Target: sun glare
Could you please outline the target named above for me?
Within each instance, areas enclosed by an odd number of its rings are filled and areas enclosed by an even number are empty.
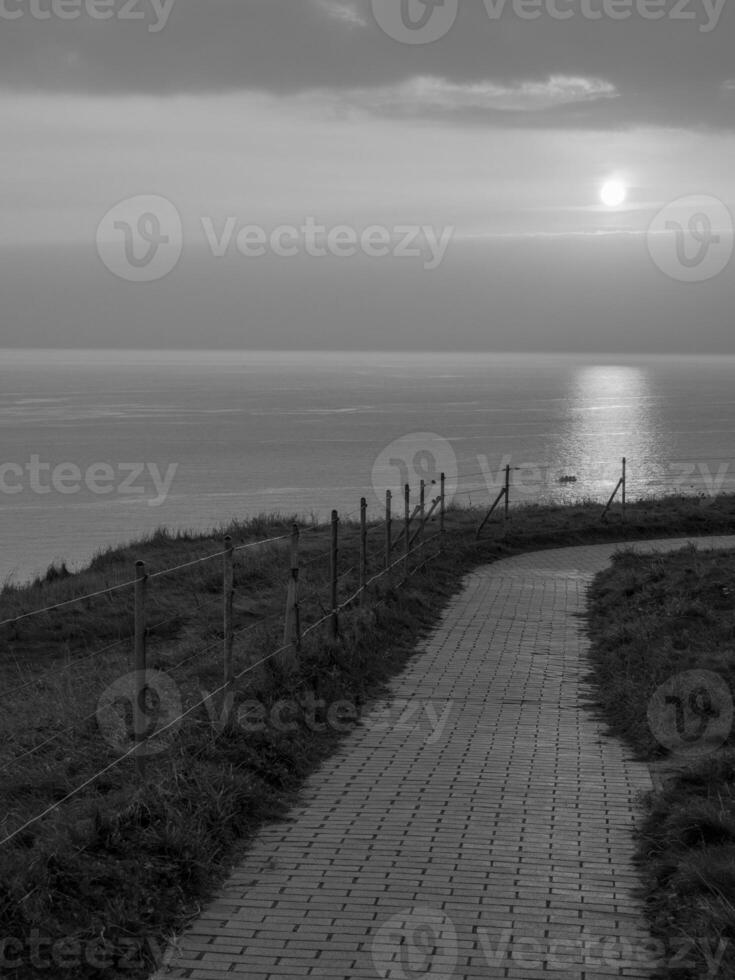
[[[600,191],[600,198],[603,204],[610,207],[616,207],[622,204],[626,200],[627,194],[627,189],[623,183],[617,180],[610,180],[603,185]]]

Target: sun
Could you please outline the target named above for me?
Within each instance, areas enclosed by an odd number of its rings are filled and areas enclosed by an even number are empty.
[[[627,188],[620,180],[609,180],[602,185],[600,192],[600,198],[603,204],[609,207],[616,207],[624,203],[627,197]]]

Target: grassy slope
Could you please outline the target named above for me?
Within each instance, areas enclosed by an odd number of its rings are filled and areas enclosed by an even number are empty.
[[[305,778],[334,747],[341,734],[301,724],[296,732],[215,732],[203,707],[189,716],[166,753],[153,758],[149,781],[138,791],[129,759],[0,849],[0,921],[2,936],[26,939],[36,928],[51,938],[66,937],[72,961],[79,940],[90,963],[54,967],[55,977],[145,976],[166,936],[192,914],[227,872],[261,823],[284,813]],[[359,710],[382,691],[386,680],[401,669],[467,571],[476,564],[521,551],[595,541],[726,532],[735,529],[735,498],[723,498],[706,507],[698,500],[678,498],[629,506],[628,523],[599,524],[600,505],[518,508],[505,535],[491,526],[479,544],[473,540],[478,514],[455,509],[448,518],[448,553],[401,587],[397,579],[374,586],[369,604],[343,617],[343,633],[335,645],[315,632],[298,659],[285,655],[260,667],[238,685],[238,696],[271,705],[282,698],[348,700]],[[100,738],[94,711],[104,687],[131,669],[131,601],[126,590],[0,630],[0,669],[5,693],[0,765],[5,834],[110,763],[118,753]],[[149,666],[165,671],[176,681],[185,709],[220,682],[221,569],[216,561],[155,580],[150,589]],[[222,535],[172,535],[162,532],[147,540],[99,555],[87,570],[71,576],[58,569],[27,588],[6,588],[0,596],[0,620],[128,580],[136,558],[145,560],[151,573],[219,550]],[[240,554],[236,571],[236,629],[252,628],[235,644],[238,670],[279,645],[288,555],[281,544]],[[303,594],[318,593],[304,604],[305,625],[321,617],[325,601],[327,530],[303,535]],[[268,518],[226,529],[239,543],[289,531],[290,519]],[[341,596],[355,584],[356,527],[343,528]],[[15,977],[51,975],[31,962],[26,961]],[[369,549],[378,562],[383,531],[371,531]],[[106,942],[95,954],[89,944],[104,934]]]
[[[699,668],[720,674],[732,692],[735,688],[735,550],[706,554],[688,549],[654,558],[625,552],[595,581],[589,613],[596,691],[609,727],[663,774],[660,787],[648,800],[648,813],[639,835],[638,858],[645,881],[648,910],[656,934],[670,950],[682,941],[688,950],[689,970],[661,971],[663,977],[735,976],[735,735],[731,729],[725,743],[697,759],[674,755],[654,738],[647,720],[648,701],[659,686],[681,672]],[[718,949],[725,952],[719,968],[706,961]]]

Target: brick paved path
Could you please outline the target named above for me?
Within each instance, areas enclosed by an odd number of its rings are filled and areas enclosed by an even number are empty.
[[[303,800],[286,821],[268,826],[214,900],[172,950],[171,962],[155,976],[198,980],[308,978],[427,980],[515,977],[649,977],[653,969],[641,946],[648,935],[635,892],[637,881],[631,862],[636,795],[651,786],[647,767],[632,762],[619,742],[608,738],[585,704],[585,642],[578,617],[589,581],[607,563],[616,546],[602,545],[539,552],[501,561],[471,573],[419,655],[391,685],[394,698],[376,707],[307,784]],[[687,539],[640,543],[640,550],[681,547]],[[700,547],[735,545],[733,538],[697,538]]]

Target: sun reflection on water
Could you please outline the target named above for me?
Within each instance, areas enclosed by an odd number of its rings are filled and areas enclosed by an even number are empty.
[[[598,364],[581,366],[572,381],[566,423],[560,439],[559,452],[562,465],[578,479],[572,486],[574,498],[600,495],[613,490],[621,474],[623,456],[629,460],[628,493],[632,496],[650,491],[664,480],[667,459],[671,456],[670,438],[666,435],[646,367],[637,365]]]

